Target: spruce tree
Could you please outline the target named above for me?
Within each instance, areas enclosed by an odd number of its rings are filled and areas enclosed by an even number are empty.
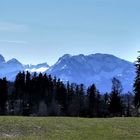
[[[135,93],[134,100],[134,104],[137,110],[137,112],[140,107],[140,54],[137,58],[137,60],[135,64],[136,70],[136,76],[134,84],[134,95]]]
[[[17,74],[14,84],[15,92],[14,96],[16,97],[14,97],[17,102],[19,110],[18,114],[23,114],[24,102],[25,104],[26,98],[26,94],[25,90],[26,92],[25,87],[25,73],[23,72],[24,73],[19,72],[18,75]]]
[[[101,96],[99,92],[96,88],[95,84],[92,85],[92,86],[88,88],[87,92],[88,100],[88,113],[89,117],[99,117],[101,114]]]
[[[31,75],[27,70],[25,77],[26,77],[25,80],[25,98],[23,111],[23,115],[24,115],[28,116],[31,112],[32,97],[31,92]]]
[[[94,117],[96,114],[96,96],[97,92],[96,87],[94,84],[90,87],[89,87],[87,92],[88,96],[88,111],[89,117]]]
[[[112,90],[110,98],[109,110],[112,115],[115,116],[120,116],[122,113],[122,105],[121,96],[120,95],[122,91],[122,87],[121,83],[118,79],[114,78],[112,80]]]
[[[82,84],[80,84],[79,87],[78,99],[79,109],[79,114],[78,112],[79,116],[83,116],[84,112],[84,85]]]
[[[8,97],[8,86],[7,88],[8,84],[7,86],[8,83],[6,79],[7,78],[2,78],[4,79],[0,79],[0,113],[1,115],[5,115],[6,111],[6,104]]]

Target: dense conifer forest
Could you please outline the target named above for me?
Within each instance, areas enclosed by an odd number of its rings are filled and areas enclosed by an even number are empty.
[[[41,74],[36,73],[32,74],[28,72],[19,72],[14,82],[7,82],[6,78],[0,79],[0,115],[13,115],[36,116],[65,116],[88,117],[102,117],[125,116],[139,116],[140,100],[140,56],[139,56],[136,63],[136,78],[134,82],[134,93],[123,93],[123,88],[120,81],[114,77],[112,81],[111,93],[102,93],[97,89],[95,83],[87,88],[82,84],[79,85],[74,83],[68,83],[70,82],[65,83],[55,77],[53,77],[50,75],[39,73]]]

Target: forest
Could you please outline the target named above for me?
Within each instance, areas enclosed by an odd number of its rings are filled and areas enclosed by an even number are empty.
[[[90,117],[88,118],[97,117],[115,117],[113,116],[119,117],[123,116],[128,117],[135,116],[139,116],[140,110],[139,112],[140,104],[140,55],[135,63],[136,69],[136,77],[134,83],[134,92],[123,93],[123,88],[121,83],[117,78],[112,78],[112,85],[110,93],[102,93],[97,89],[95,84],[93,84],[87,88],[82,84],[79,85],[74,83],[69,82],[65,83],[55,77],[53,77],[50,75],[39,73],[41,74],[36,73],[32,74],[28,72],[20,72],[18,73],[14,82],[10,82],[5,79],[7,78],[0,79],[0,115],[8,115],[31,116],[61,116],[84,117]]]

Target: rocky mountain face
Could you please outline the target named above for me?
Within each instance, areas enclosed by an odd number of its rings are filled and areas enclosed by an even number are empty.
[[[83,83],[87,86],[92,85],[90,84],[95,83],[98,89],[103,92],[112,90],[111,89],[111,79],[114,77],[118,78],[122,83],[123,87],[125,91],[132,91],[132,87],[135,75],[135,68],[133,63],[132,63],[116,57],[112,55],[106,54],[101,54],[97,53],[99,54],[85,55],[78,55],[74,56],[68,55],[70,54],[65,55],[58,60],[58,62],[51,67],[50,66],[49,70],[46,72],[60,78],[61,80],[66,81],[74,82],[79,83]]]

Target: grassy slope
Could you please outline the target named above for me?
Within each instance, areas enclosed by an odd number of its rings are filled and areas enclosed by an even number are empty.
[[[138,118],[123,118],[95,119],[73,118],[67,118],[59,117],[61,118],[51,117],[46,118],[18,117],[0,117],[0,140],[6,139],[21,140],[140,140],[140,119]]]

